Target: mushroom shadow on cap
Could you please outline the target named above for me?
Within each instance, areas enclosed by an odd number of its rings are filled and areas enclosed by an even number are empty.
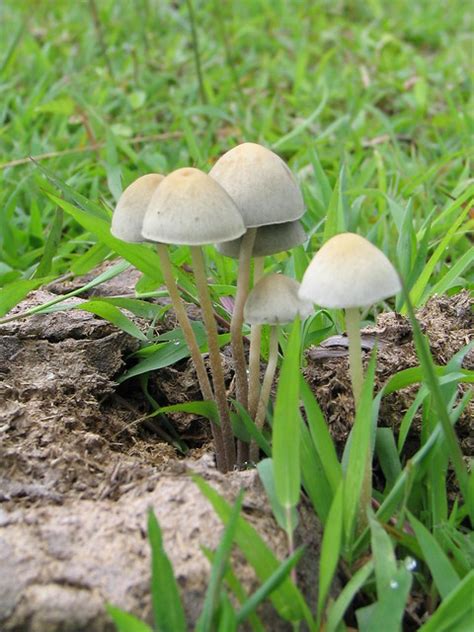
[[[257,231],[252,253],[252,257],[264,257],[291,249],[303,243],[307,240],[307,236],[298,219],[294,221],[278,224],[262,226],[257,229]],[[233,258],[239,258],[242,237],[235,240],[223,242],[216,244],[216,248],[222,255]]]

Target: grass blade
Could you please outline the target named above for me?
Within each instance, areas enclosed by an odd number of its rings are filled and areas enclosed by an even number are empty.
[[[261,582],[265,582],[278,568],[280,564],[272,551],[253,527],[240,516],[238,522],[235,536],[235,540],[249,563],[254,569]],[[291,621],[299,621],[304,619],[311,628],[314,623],[311,613],[300,591],[289,578],[286,578],[279,587],[274,590],[270,596],[271,601],[278,612],[284,619]],[[225,500],[201,478],[197,476],[193,476],[194,481],[204,496],[209,500],[220,519],[227,524],[231,514],[231,508]]]
[[[213,623],[219,604],[219,595],[221,590],[222,582],[230,556],[233,542],[237,525],[237,520],[242,507],[243,497],[243,491],[242,489],[236,500],[227,524],[214,557],[208,586],[205,597],[201,614],[197,622],[196,629],[197,632],[212,632],[213,628]]]
[[[107,612],[112,619],[118,631],[119,632],[153,632],[151,628],[144,622],[138,619],[137,617],[111,605],[106,605]]]
[[[419,630],[419,632],[451,632],[455,630],[459,632],[467,632],[472,628],[471,626],[474,615],[474,603],[472,596],[474,593],[474,570],[470,570],[472,571],[458,584],[457,588],[446,597],[431,617]],[[462,621],[466,625],[461,625]]]
[[[473,502],[469,495],[468,476],[467,470],[463,460],[463,456],[454,430],[451,424],[449,416],[438,380],[436,374],[435,368],[427,342],[423,335],[419,324],[416,318],[410,296],[402,281],[402,291],[405,298],[408,313],[412,326],[415,345],[422,370],[433,400],[433,405],[437,413],[437,416],[442,427],[449,454],[458,479],[459,485],[464,498],[471,510],[471,523],[474,525]]]
[[[262,602],[277,588],[281,585],[284,580],[288,578],[289,574],[301,558],[305,549],[301,547],[295,551],[292,555],[280,564],[280,565],[246,602],[237,615],[237,624],[243,623],[258,606]]]
[[[334,603],[330,607],[326,623],[324,628],[325,632],[336,632],[340,629],[340,625],[347,610],[355,597],[372,574],[374,569],[374,564],[371,559],[355,573],[344,587]]]
[[[421,522],[417,520],[413,514],[408,513],[408,517],[415,534],[417,540],[423,553],[424,559],[427,564],[440,595],[444,599],[456,588],[460,581],[460,579],[448,558],[435,538]]]
[[[148,515],[148,535],[151,547],[151,571],[152,575],[151,590],[152,602],[155,626],[161,632],[186,632],[187,628],[181,598],[171,564],[163,547],[163,541],[160,527],[152,509],[150,509]]]
[[[324,530],[321,548],[317,614],[318,612],[318,621],[321,622],[323,611],[330,588],[338,563],[342,544],[343,526],[343,483],[341,481],[330,509],[326,526]]]
[[[300,492],[300,450],[299,433],[300,428],[299,419],[299,388],[300,380],[295,378],[299,373],[300,349],[300,321],[296,319],[292,328],[279,378],[273,422],[272,445],[272,452],[276,495],[281,505],[288,511],[298,503]]]

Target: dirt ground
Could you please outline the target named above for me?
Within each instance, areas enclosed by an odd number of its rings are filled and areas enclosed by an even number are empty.
[[[178,578],[190,624],[196,620],[210,570],[199,546],[217,547],[222,525],[189,476],[190,469],[198,472],[231,502],[242,485],[246,490],[244,514],[281,558],[287,553],[285,536],[275,523],[254,470],[221,475],[215,471],[207,422],[194,416],[179,415],[171,419],[191,449],[185,460],[162,438],[156,422],[141,421],[150,409],[137,381],[131,380],[119,386],[114,381],[133,360],[130,355],[137,349],[137,341],[90,313],[74,310],[16,320],[0,326],[0,569],[0,629],[11,632],[102,631],[113,629],[104,612],[104,603],[110,602],[149,619],[149,554],[145,531],[147,507],[153,506],[163,529],[165,545]],[[315,391],[339,447],[347,437],[353,413],[347,369],[346,339],[339,337],[307,352],[306,376]],[[418,316],[429,339],[435,360],[442,365],[472,337],[472,310],[468,294],[463,292],[451,298],[432,299]],[[364,340],[368,349],[378,340],[377,382],[380,386],[394,372],[417,364],[408,322],[390,312],[379,317],[375,327],[365,332]],[[199,397],[194,372],[186,360],[155,373],[150,380],[150,392],[162,406]],[[309,549],[299,576],[302,588],[314,596],[321,529],[303,504],[298,537]],[[381,424],[396,427],[413,398],[412,388],[385,398],[381,411]],[[19,313],[84,283],[82,279],[36,291],[14,310]],[[132,292],[137,274],[129,271],[94,291],[102,296]],[[247,588],[255,587],[255,579],[240,554],[236,554],[236,567]],[[465,450],[469,453],[469,423],[472,407],[461,418],[457,429]],[[268,606],[263,618],[273,631],[290,629]],[[158,326],[160,333],[175,325],[171,313]],[[474,367],[473,351],[465,358],[465,368]],[[194,307],[190,314],[200,316]],[[233,375],[227,370],[229,384]]]

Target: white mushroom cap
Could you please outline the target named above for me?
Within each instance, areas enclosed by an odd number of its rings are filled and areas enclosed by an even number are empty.
[[[257,257],[266,256],[288,250],[305,242],[307,238],[306,234],[298,220],[279,224],[263,226],[257,229],[257,231],[252,253],[252,256]],[[240,247],[242,238],[222,243],[216,246],[218,251],[225,256],[235,258],[239,258]]]
[[[333,237],[326,242],[313,258],[304,275],[299,294],[301,298],[312,301],[318,305],[330,308],[344,308],[365,307],[398,293],[402,287],[396,271],[383,252],[361,236],[351,233],[342,233]]]
[[[263,146],[253,143],[243,143],[224,154],[215,164],[210,172],[210,176],[218,182],[234,200],[242,215],[247,228],[257,227],[270,224],[278,224],[299,219],[304,213],[304,202],[297,181],[284,161],[277,155]]]
[[[162,182],[150,201],[144,220],[142,233],[144,238],[152,241],[180,245],[202,245],[235,239],[241,236],[246,230],[240,213],[232,200],[222,187],[205,173],[195,168],[182,168],[171,173]]]
[[[300,285],[296,280],[281,274],[270,274],[265,276],[254,286],[247,299],[244,310],[245,321],[251,324],[268,324],[273,325],[291,323],[298,315],[305,319],[313,310],[312,302],[300,299],[298,293]]]
[[[143,220],[147,208],[153,194],[164,178],[164,176],[160,174],[151,173],[138,178],[129,185],[123,192],[118,201],[112,218],[111,229],[111,234],[115,237],[127,242],[143,242],[142,231]]]

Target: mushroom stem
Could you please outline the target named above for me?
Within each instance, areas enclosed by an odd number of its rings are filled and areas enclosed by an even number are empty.
[[[278,326],[273,324],[270,328],[270,338],[268,362],[264,376],[260,397],[258,404],[255,420],[255,424],[258,430],[262,430],[264,424],[268,403],[270,397],[271,389],[278,361]],[[258,459],[259,449],[256,443],[252,442],[250,450],[250,459],[255,463]]]
[[[244,307],[247,297],[249,289],[250,271],[250,264],[257,228],[249,228],[242,239],[239,257],[239,267],[235,302],[231,322],[231,342],[235,374],[236,376],[236,388],[237,400],[246,408],[248,408],[248,386],[245,353],[242,335],[243,315]]]
[[[225,457],[228,470],[232,469],[236,463],[235,446],[228,405],[224,375],[219,346],[217,325],[214,317],[213,308],[209,292],[203,255],[201,247],[191,246],[190,248],[197,288],[202,310],[204,322],[208,338],[208,344],[209,356],[213,380],[215,399],[219,415],[224,446]]]
[[[249,388],[248,401],[250,414],[253,419],[255,418],[260,392],[260,365],[261,343],[261,337],[262,325],[254,323],[251,327],[250,341],[249,362],[249,376],[248,380]],[[262,278],[264,269],[264,257],[254,257],[254,285]]]
[[[361,348],[361,341],[360,328],[361,320],[359,307],[353,308],[346,308],[345,312],[346,326],[349,344],[349,364],[352,387],[356,410],[359,404],[363,383],[363,372]]]
[[[214,396],[212,390],[201,353],[198,346],[195,335],[177,287],[168,253],[168,248],[165,244],[157,243],[156,245],[161,267],[170,298],[185,339],[187,344],[195,367],[200,389],[205,400],[213,400]],[[225,457],[224,442],[221,428],[215,424],[211,423],[211,427],[216,453],[217,468],[221,471],[226,471],[228,468]]]

